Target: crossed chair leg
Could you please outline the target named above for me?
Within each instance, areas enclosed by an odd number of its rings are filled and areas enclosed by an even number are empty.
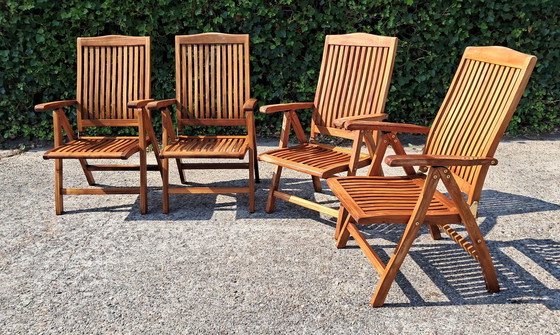
[[[335,235],[337,239],[336,248],[344,248],[350,236],[352,236],[381,277],[370,304],[375,308],[383,305],[390,288],[423,223],[439,179],[442,180],[458,210],[463,223],[472,242],[468,242],[447,225],[440,226],[448,234],[475,259],[480,263],[488,292],[494,293],[499,291],[499,286],[495,269],[487,246],[473,216],[449,170],[444,167],[435,167],[430,169],[420,197],[417,202],[403,234],[389,261],[386,265],[368,243],[357,227],[355,220],[349,215],[347,210],[341,207]],[[429,229],[437,231],[435,238],[439,233],[439,229],[435,225]]]

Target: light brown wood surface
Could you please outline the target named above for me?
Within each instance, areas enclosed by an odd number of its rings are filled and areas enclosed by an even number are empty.
[[[493,157],[497,146],[518,104],[536,62],[535,57],[502,47],[468,47],[465,52],[447,94],[431,128],[422,155],[406,155],[396,135],[398,131],[426,133],[425,129],[409,125],[400,127],[394,124],[385,125],[379,122],[355,121],[361,131],[380,130],[384,132],[381,142],[376,151],[369,176],[329,178],[328,184],[341,203],[335,236],[339,248],[345,247],[350,236],[354,238],[381,277],[371,302],[374,307],[383,305],[391,285],[418,232],[421,225],[428,225],[433,239],[441,239],[440,228],[472,256],[480,264],[488,292],[497,292],[499,288],[495,269],[485,241],[476,223],[476,210],[489,166],[498,164]],[[386,264],[376,254],[360,231],[357,225],[395,223],[406,224],[405,230],[392,256]],[[390,144],[398,154],[385,158],[389,166],[404,166],[407,176],[402,177],[386,177],[376,176],[386,149]],[[461,237],[450,224],[463,224],[469,237]],[[448,197],[435,189],[440,178],[448,193]],[[412,166],[420,166],[422,171],[428,171],[427,175],[414,172]],[[339,124],[347,129],[352,127],[352,122]]]
[[[186,193],[190,194],[201,193],[249,193],[249,212],[255,212],[254,199],[255,181],[259,181],[256,154],[256,136],[253,113],[257,101],[250,98],[250,76],[249,35],[243,35],[212,33],[194,35],[176,36],[175,40],[176,80],[176,98],[153,102],[147,106],[151,109],[162,109],[163,123],[163,148],[161,154],[163,161],[163,213],[169,213],[169,194]],[[182,184],[187,183],[184,170],[193,169],[248,169],[248,187],[195,187],[173,186],[169,184],[169,159],[175,159]],[[182,133],[186,126],[244,126],[247,132],[246,136],[176,136],[169,107],[175,105],[178,132]],[[180,159],[195,159],[199,158],[218,159],[242,159],[246,156],[250,157],[248,163],[183,163]]]
[[[270,213],[274,211],[275,198],[277,197],[308,208],[332,215],[336,210],[317,203],[310,204],[309,200],[278,191],[282,168],[287,168],[311,175],[313,186],[316,192],[321,192],[320,178],[327,178],[337,173],[346,172],[352,176],[359,168],[369,165],[371,161],[371,154],[359,153],[365,140],[368,149],[374,150],[378,132],[366,134],[351,130],[337,128],[335,122],[339,119],[346,121],[361,117],[377,121],[383,121],[387,116],[384,112],[385,103],[390,83],[397,45],[397,39],[393,37],[378,36],[364,33],[341,35],[330,35],[326,37],[319,77],[314,102],[289,103],[264,106],[259,110],[264,113],[284,112],[284,120],[279,148],[263,153],[259,156],[259,160],[277,165],[271,184],[266,209]],[[316,141],[320,135],[326,135],[350,139],[355,142],[351,151],[321,144]],[[311,133],[308,140],[295,111],[299,109],[312,109]],[[286,139],[292,127],[300,143],[294,146],[288,146]]]
[[[36,111],[53,110],[54,132],[54,148],[44,154],[44,159],[55,159],[55,209],[57,214],[63,214],[63,195],[70,194],[140,194],[140,210],[143,215],[148,211],[146,176],[147,170],[160,170],[157,141],[152,126],[150,117],[145,107],[150,100],[150,80],[151,76],[150,55],[150,37],[110,36],[77,38],[77,85],[76,100],[45,103],[35,106]],[[139,171],[139,188],[94,188],[72,189],[63,188],[63,159],[78,159],[90,186],[95,185],[92,171]],[[78,131],[82,132],[87,127],[137,127],[139,135],[135,136],[105,137],[90,137],[76,136],[62,108],[76,104]],[[127,159],[137,152],[140,156],[140,165],[89,165],[85,159]],[[150,166],[146,165],[146,148],[152,146],[159,165]],[[69,141],[64,144],[62,130],[64,130]]]

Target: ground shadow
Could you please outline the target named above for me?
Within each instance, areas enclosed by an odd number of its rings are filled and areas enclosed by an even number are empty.
[[[492,257],[498,274],[501,291],[495,295],[487,293],[479,264],[448,238],[444,236],[444,240],[421,244],[414,244],[409,255],[444,294],[447,301],[439,302],[428,301],[423,298],[408,279],[400,271],[395,280],[410,301],[409,303],[395,303],[387,302],[386,306],[421,306],[499,304],[541,303],[551,310],[560,310],[560,242],[549,239],[525,239],[509,241],[497,241],[487,240]],[[498,215],[521,215],[529,213],[560,210],[560,205],[533,198],[490,190],[483,192],[479,209],[480,217],[484,217],[480,226],[484,235],[488,234],[496,224]],[[362,226],[361,230],[367,239],[379,238],[392,242],[374,245],[373,248],[386,263],[391,256],[384,250],[392,251],[402,235],[405,225],[382,225]],[[457,231],[465,235],[462,226],[454,225]],[[421,232],[427,234],[427,228],[423,227]]]

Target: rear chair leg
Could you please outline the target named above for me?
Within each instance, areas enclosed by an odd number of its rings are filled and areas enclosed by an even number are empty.
[[[314,187],[315,192],[320,192],[322,191],[322,187],[321,183],[320,178],[316,176],[312,176],[313,187]]]
[[[163,157],[162,162],[162,210],[164,214],[168,214],[169,212],[169,159]],[[181,174],[181,172],[183,171],[179,170]]]
[[[255,177],[254,150],[252,150],[249,154],[249,205],[249,209],[250,213],[254,213],[255,209]]]
[[[281,166],[277,166],[272,178],[270,189],[269,191],[267,203],[265,211],[268,213],[272,213],[274,212],[275,204],[275,199],[274,192],[278,189],[279,185],[279,181],[281,176],[282,171],[282,167]]]
[[[433,240],[440,240],[441,238],[441,233],[439,227],[436,225],[429,225],[429,229],[431,236]]]
[[[182,164],[181,159],[176,159],[179,175],[181,183],[182,184],[186,184],[186,179],[184,171],[182,167]]]

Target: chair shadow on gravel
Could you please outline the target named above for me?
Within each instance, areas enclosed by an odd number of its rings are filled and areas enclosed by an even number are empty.
[[[540,303],[552,310],[560,310],[560,242],[549,239],[523,239],[508,241],[499,241],[487,240],[488,244],[498,275],[501,291],[495,295],[487,293],[479,264],[443,233],[442,240],[431,243],[414,243],[409,254],[411,258],[445,296],[445,301],[423,298],[414,286],[422,287],[422,283],[411,282],[400,271],[395,280],[410,302],[406,303],[396,303],[386,302],[385,306],[401,307],[420,306],[441,306],[493,304],[527,304]],[[479,217],[484,218],[480,226],[484,235],[488,234],[496,224],[498,215],[521,215],[529,213],[560,210],[560,205],[528,197],[491,190],[483,192],[479,209]],[[404,225],[372,225],[360,228],[366,238],[380,238],[391,243],[372,244],[374,249],[385,262],[391,257],[385,250],[392,252],[403,232]],[[465,230],[459,225],[453,226],[461,235],[466,236]],[[429,234],[427,227],[423,227],[420,234]],[[350,248],[359,248],[354,244],[350,244]]]
[[[276,210],[270,214],[265,212],[270,179],[261,179],[260,183],[256,184],[255,199],[255,213],[248,213],[249,198],[247,194],[171,194],[169,198],[169,214],[162,214],[162,199],[161,188],[157,187],[149,188],[148,201],[149,208],[147,215],[140,215],[139,210],[139,197],[135,198],[135,203],[129,206],[130,213],[125,220],[207,220],[211,218],[219,211],[235,211],[235,219],[256,219],[260,220],[271,219],[312,219],[332,227],[334,233],[337,218],[331,218],[309,209],[278,199],[276,201]],[[320,203],[338,210],[339,203],[323,180],[323,192],[315,193],[312,186],[311,179],[293,179],[283,179],[281,183],[282,190],[292,193],[311,200],[317,200],[317,197],[322,197]],[[198,187],[202,186],[215,187],[224,186],[224,182],[202,183],[188,182],[187,186]],[[247,179],[226,181],[228,187],[244,187],[247,183]],[[107,210],[104,206],[100,211]]]

